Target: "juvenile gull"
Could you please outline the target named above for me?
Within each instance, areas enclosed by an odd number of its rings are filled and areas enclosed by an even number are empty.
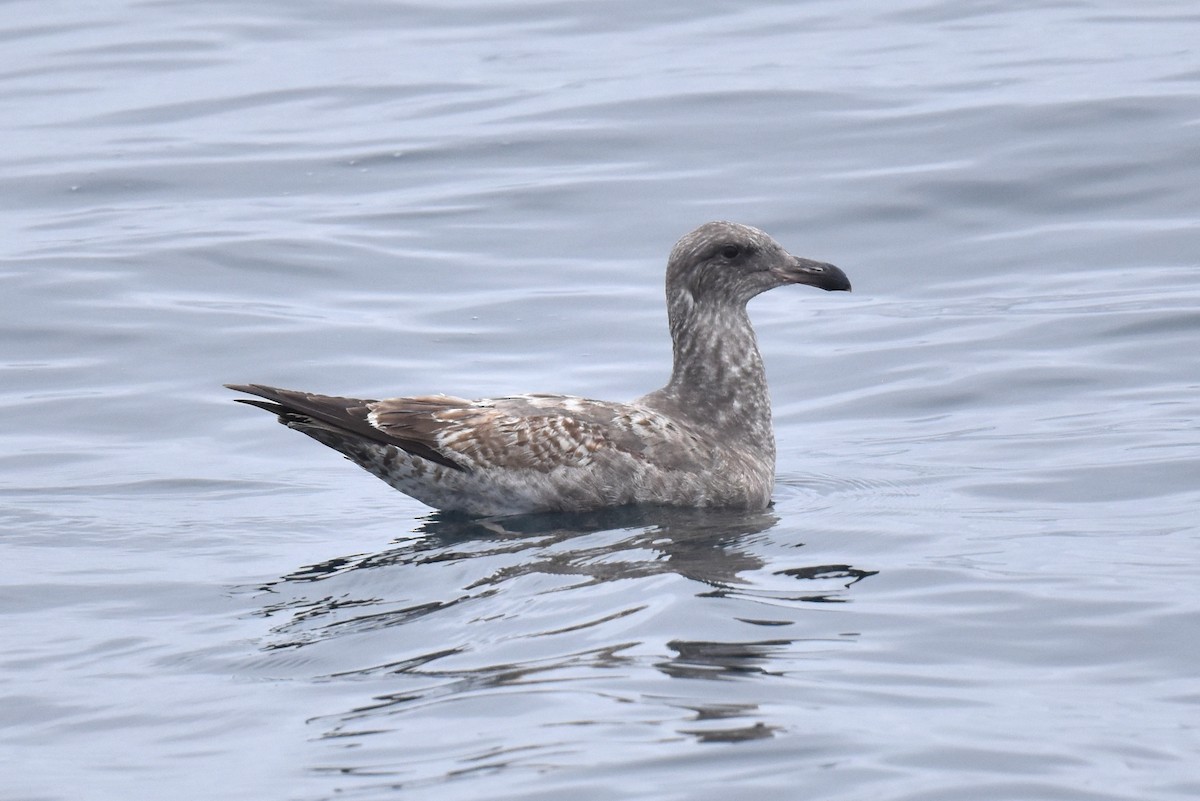
[[[534,394],[476,400],[440,395],[374,400],[327,396],[260,385],[227,385],[232,389],[265,399],[237,399],[278,415],[280,422],[334,449],[395,488],[431,506],[478,515],[585,510],[630,504],[763,509],[769,504],[774,484],[775,445],[765,371],[745,305],[766,290],[788,284],[805,284],[827,290],[851,290],[847,276],[835,266],[792,256],[762,230],[730,222],[709,222],[683,237],[673,248],[667,264],[666,291],[673,355],[673,372],[667,385],[627,404],[560,395]]]

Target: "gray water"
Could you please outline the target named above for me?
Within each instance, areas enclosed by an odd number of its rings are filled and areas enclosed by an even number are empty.
[[[18,2],[4,4],[0,66],[0,254],[0,797],[7,799],[781,799],[1146,801],[1200,796],[1200,13],[1193,2],[586,3]],[[796,254],[838,263],[854,280],[854,294],[783,288],[751,304],[771,383],[780,453],[775,504],[766,514],[618,513],[472,524],[443,518],[255,410],[234,404],[220,383],[253,381],[337,394],[564,392],[624,400],[660,385],[670,366],[660,281],[667,251],[679,235],[713,217],[759,225]]]

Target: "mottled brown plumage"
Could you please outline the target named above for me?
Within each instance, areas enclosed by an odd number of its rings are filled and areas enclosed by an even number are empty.
[[[773,486],[775,448],[764,369],[745,304],[760,292],[789,283],[803,283],[829,290],[850,290],[848,279],[836,266],[794,258],[762,231],[735,223],[713,222],[700,227],[678,242],[669,258],[666,284],[674,363],[669,384],[629,404],[558,395],[533,394],[471,401],[443,395],[371,400],[326,396],[253,384],[228,386],[266,400],[238,399],[278,415],[281,422],[337,450],[390,485],[434,507],[483,515],[549,511],[573,511],[637,503],[760,509],[768,506]]]

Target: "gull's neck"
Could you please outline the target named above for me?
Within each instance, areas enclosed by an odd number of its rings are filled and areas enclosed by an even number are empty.
[[[673,373],[667,385],[643,399],[648,405],[661,408],[726,437],[739,440],[774,458],[775,448],[765,370],[744,302],[696,302],[685,292],[677,292],[668,298],[669,323],[673,344]]]

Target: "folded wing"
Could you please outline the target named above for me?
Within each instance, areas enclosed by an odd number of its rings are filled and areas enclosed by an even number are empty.
[[[284,424],[310,434],[334,448],[341,437],[395,446],[413,455],[458,471],[521,470],[548,472],[559,468],[584,467],[617,456],[666,468],[695,465],[705,457],[707,449],[674,422],[639,407],[556,395],[527,395],[474,401],[443,395],[374,400],[329,396],[253,384],[228,386],[266,400],[240,400],[276,414]]]

